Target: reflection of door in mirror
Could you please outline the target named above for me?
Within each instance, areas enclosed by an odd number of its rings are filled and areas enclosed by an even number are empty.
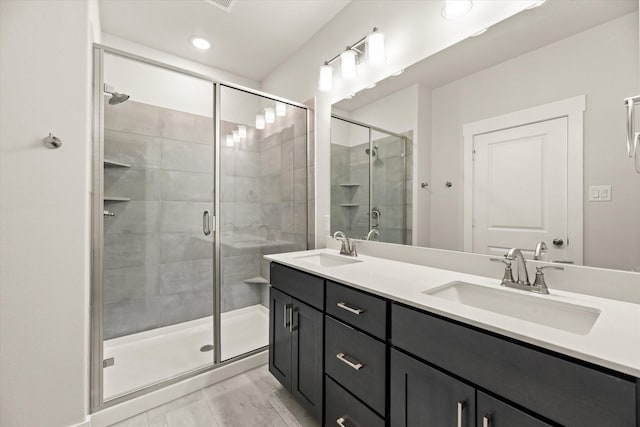
[[[542,241],[550,243],[556,238],[567,239],[567,117],[486,133],[475,137],[473,143],[473,203],[472,252],[502,256],[511,248],[520,248],[527,257],[532,257],[537,242]],[[548,244],[548,260],[568,260],[567,246]]]

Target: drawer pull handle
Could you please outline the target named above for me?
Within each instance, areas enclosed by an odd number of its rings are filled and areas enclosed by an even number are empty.
[[[354,314],[359,315],[365,312],[365,310],[361,310],[363,309],[349,307],[346,303],[342,302],[338,302],[337,305],[340,308]]]
[[[490,414],[486,414],[488,415],[483,416],[483,427],[490,427]]]
[[[345,417],[341,417],[336,420],[337,425],[341,427],[347,427],[345,423],[346,422],[346,418]]]
[[[457,404],[457,427],[462,427],[462,417],[465,404],[465,402],[463,401],[458,401]]]
[[[289,332],[292,332],[292,309],[291,311],[292,305],[290,304],[285,304],[283,307],[284,310],[283,315],[283,326],[284,328],[289,330]]]
[[[346,359],[346,355],[343,353],[339,353],[336,355],[337,359],[338,359],[352,368],[356,370],[361,370],[364,366],[364,365],[358,362],[354,363]]]

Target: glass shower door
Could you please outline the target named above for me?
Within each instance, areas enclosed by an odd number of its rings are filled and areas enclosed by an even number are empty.
[[[103,345],[103,398],[107,400],[177,376],[213,363],[214,233],[210,231],[214,209],[214,152],[213,83],[127,58],[104,53],[103,122],[104,126],[103,163],[103,313],[102,317]]]
[[[220,208],[218,232],[220,263],[220,290],[219,306],[221,317],[221,361],[227,360],[268,345],[269,307],[268,289],[269,277],[268,263],[263,260],[263,255],[307,249],[307,124],[306,109],[233,88],[221,85],[219,102],[220,108],[220,169],[219,180]]]

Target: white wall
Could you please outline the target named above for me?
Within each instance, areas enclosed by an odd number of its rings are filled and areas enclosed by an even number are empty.
[[[431,234],[433,248],[463,250],[463,147],[462,124],[579,95],[586,94],[587,106],[584,116],[584,186],[612,184],[613,202],[589,203],[585,188],[584,232],[585,238],[584,265],[627,269],[640,267],[640,230],[637,226],[640,209],[638,194],[640,180],[626,154],[625,117],[622,100],[640,91],[638,61],[638,13],[633,13],[489,68],[433,90],[432,139],[432,211]],[[455,185],[448,189],[442,184],[450,179]]]
[[[88,2],[70,0],[50,1],[0,1],[0,12],[0,328],[0,425],[9,427],[28,426],[64,426],[83,422],[88,411],[89,225],[89,164],[91,141],[90,122],[91,33]],[[50,131],[63,140],[62,147],[54,150],[46,148],[41,141]]]

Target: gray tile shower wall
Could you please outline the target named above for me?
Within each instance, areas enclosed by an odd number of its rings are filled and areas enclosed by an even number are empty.
[[[105,136],[104,153],[105,159],[129,164],[130,168],[116,167],[105,167],[104,186],[105,197],[124,197],[132,200],[120,202],[105,201],[105,209],[115,213],[114,217],[105,217],[104,268],[104,338],[108,339],[211,315],[213,304],[213,239],[202,234],[202,212],[206,209],[213,211],[214,182],[213,169],[213,122],[212,118],[166,109],[129,100],[125,103],[113,106],[105,104]]]

